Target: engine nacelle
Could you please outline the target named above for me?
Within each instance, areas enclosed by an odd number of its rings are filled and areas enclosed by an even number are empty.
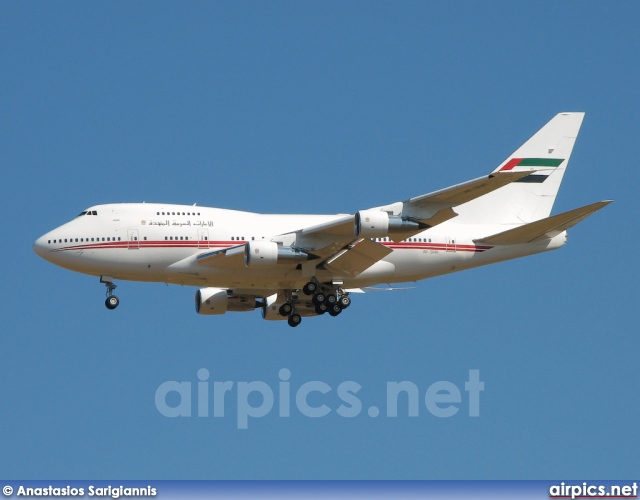
[[[278,294],[273,294],[273,295],[265,298],[262,303],[262,315],[263,319],[271,321],[276,320],[285,320],[289,317],[281,315],[279,311],[284,302],[278,302]],[[295,312],[305,317],[312,316],[316,316],[319,314],[315,311],[315,307],[310,298],[307,300],[295,300]]]
[[[263,319],[268,320],[284,320],[288,318],[279,314],[279,309],[282,303],[277,302],[278,294],[274,294],[263,299],[262,310],[262,315]]]
[[[204,315],[213,315],[222,314],[227,313],[229,301],[227,291],[223,289],[215,288],[203,288],[196,291],[195,300],[196,313]]]
[[[380,210],[373,209],[358,211],[355,215],[355,219],[354,223],[356,236],[362,238],[369,238],[384,237],[393,234],[401,234],[419,230],[421,227],[419,223],[399,216],[390,216],[387,212]]]
[[[280,246],[275,242],[260,240],[258,241],[251,241],[246,243],[244,259],[246,266],[252,268],[271,267],[281,263],[305,261],[308,260],[308,253],[295,248]]]
[[[362,211],[358,211],[355,215],[355,233],[357,237],[367,237],[365,238],[382,237],[388,235],[389,225],[389,213],[379,210],[364,210]]]

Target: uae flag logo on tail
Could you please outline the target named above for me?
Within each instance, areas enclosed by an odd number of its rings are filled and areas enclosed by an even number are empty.
[[[515,182],[532,183],[541,183],[545,181],[552,172],[564,162],[564,159],[542,158],[510,158],[500,170],[501,171],[516,171],[525,169],[536,170],[536,173],[518,180]]]

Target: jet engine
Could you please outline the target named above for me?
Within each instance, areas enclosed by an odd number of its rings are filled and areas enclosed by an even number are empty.
[[[289,317],[280,313],[280,307],[286,302],[278,302],[278,294],[273,295],[265,298],[262,303],[262,315],[263,319],[270,321],[286,320]],[[301,316],[316,316],[319,314],[315,311],[315,307],[309,298],[309,300],[295,301],[295,312]]]
[[[195,299],[196,313],[206,315],[212,315],[223,314],[227,312],[242,312],[251,311],[260,306],[260,303],[256,301],[255,297],[250,295],[232,295],[232,292],[224,289],[214,288],[203,288],[196,291]]]
[[[197,314],[212,315],[223,314],[227,312],[228,306],[228,295],[226,290],[217,288],[202,288],[197,291],[195,297],[195,305]]]
[[[291,247],[280,246],[275,242],[260,240],[262,241],[251,241],[246,243],[244,260],[246,266],[250,268],[271,267],[283,263],[304,261],[308,260],[308,254],[301,250]]]
[[[386,211],[373,209],[358,211],[355,215],[355,233],[357,237],[366,238],[384,237],[393,234],[400,234],[415,231],[422,227],[418,222],[398,216],[389,215]]]

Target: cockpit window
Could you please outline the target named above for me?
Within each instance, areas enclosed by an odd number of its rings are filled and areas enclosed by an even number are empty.
[[[87,210],[89,211],[84,211],[80,213],[77,217],[88,215],[92,215],[97,216],[97,211],[95,210]]]

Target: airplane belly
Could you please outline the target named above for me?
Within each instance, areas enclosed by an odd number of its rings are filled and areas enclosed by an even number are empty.
[[[470,262],[478,257],[479,251],[471,246],[462,245],[448,247],[443,245],[424,245],[419,248],[403,248],[397,249],[385,259],[394,264],[395,272],[391,278],[392,282],[412,281],[441,275],[468,267]]]

